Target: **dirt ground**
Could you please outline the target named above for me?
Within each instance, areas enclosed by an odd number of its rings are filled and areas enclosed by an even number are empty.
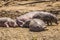
[[[0,27],[0,40],[60,40],[60,23],[59,25],[49,26],[48,25],[45,31],[37,32],[33,32],[29,31],[29,28],[19,28],[21,27],[13,28],[6,28]]]
[[[41,31],[41,32],[31,32],[31,31],[29,31],[29,28],[21,28],[21,27],[11,28],[11,27],[10,28],[6,28],[6,27],[0,27],[0,40],[60,40],[60,24],[59,25],[47,26],[46,30],[45,31]],[[59,10],[60,9],[60,2],[55,2],[55,3],[52,3],[52,2],[43,2],[43,3],[32,4],[32,5],[29,5],[29,4],[28,5],[23,5],[21,6],[21,5],[19,5],[17,6],[15,5],[15,6],[12,6],[10,5],[10,6],[3,6],[3,7],[0,7],[0,12],[1,10],[11,11],[12,10],[12,11],[16,11],[17,10],[21,12],[24,13],[24,12],[36,11],[36,10],[49,10],[49,9],[58,9]],[[12,16],[10,15],[12,17]],[[0,13],[1,14],[1,13]],[[20,14],[20,13],[19,13]],[[3,15],[3,14],[2,14]],[[60,23],[60,22],[59,22]]]

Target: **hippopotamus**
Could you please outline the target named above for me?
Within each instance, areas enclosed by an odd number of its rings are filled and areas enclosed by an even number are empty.
[[[57,25],[58,24],[57,17],[54,15],[50,13],[41,11],[32,11],[34,12],[30,12],[25,14],[18,17],[16,17],[16,21],[19,27],[20,25],[22,27],[25,23],[26,22],[32,19],[36,18],[41,19],[46,23],[48,24],[46,25],[52,24],[54,21]],[[52,19],[53,19],[53,20],[52,21]]]
[[[41,31],[45,29],[46,27],[46,25],[43,20],[39,19],[32,19],[31,21],[30,19],[29,28],[31,31]]]
[[[58,25],[59,24],[58,21],[57,17],[54,15],[48,12],[41,12],[39,13],[34,15],[33,18],[41,19],[42,20],[46,23],[48,24],[46,25],[52,25],[52,23],[54,23]]]
[[[23,26],[21,25],[26,24],[24,23],[32,19],[35,14],[40,13],[36,11],[37,12],[34,11],[32,12],[30,12],[25,14],[18,17],[16,17],[17,24],[20,26]]]
[[[0,26],[5,27],[5,26],[8,27],[14,27],[18,26],[15,20],[12,19],[7,17],[1,17],[0,20]]]

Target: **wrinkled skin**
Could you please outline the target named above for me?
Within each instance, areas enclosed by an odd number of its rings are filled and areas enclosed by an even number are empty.
[[[52,23],[54,23],[58,25],[59,24],[58,21],[57,17],[54,15],[50,13],[46,12],[40,12],[40,13],[35,15],[33,18],[36,18],[41,19],[46,23],[48,24],[46,25],[52,25]]]
[[[23,27],[24,24],[27,25],[25,24],[27,21],[31,20],[31,19],[38,18],[38,19],[42,19],[44,22],[47,23],[47,25],[52,25],[53,22],[55,23],[58,24],[58,22],[56,16],[50,13],[47,12],[43,12],[43,11],[33,11],[33,12],[30,12],[20,16],[22,16],[16,17],[16,21],[19,27],[20,26]],[[52,20],[52,19],[54,19]],[[54,20],[54,21],[53,21]]]
[[[41,20],[39,19],[32,19],[31,21],[30,19],[29,28],[31,31],[41,31],[45,29],[46,28],[46,24]]]
[[[5,27],[16,27],[17,25],[16,21],[10,18],[6,17],[1,17],[0,20],[0,26]]]

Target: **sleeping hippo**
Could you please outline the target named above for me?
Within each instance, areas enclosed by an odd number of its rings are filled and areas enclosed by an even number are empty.
[[[32,19],[37,18],[41,19],[46,23],[49,25],[49,23],[52,24],[52,22],[55,22],[57,25],[58,23],[56,16],[50,13],[41,11],[32,11],[34,12],[30,12],[20,16],[16,18],[16,23],[17,21],[18,26],[23,26],[25,23],[26,22]],[[53,19],[53,20],[52,21],[52,19]]]
[[[0,20],[0,26],[5,27],[5,26],[8,27],[13,27],[17,26],[17,25],[16,21],[10,18],[6,17],[1,17]]]
[[[41,31],[45,29],[46,28],[46,24],[41,20],[39,19],[32,19],[31,21],[30,19],[29,28],[31,31]]]
[[[36,11],[37,12],[34,11],[32,12],[30,12],[20,16],[16,18],[17,23],[19,26],[23,26],[22,25],[26,23],[24,22],[31,20],[35,14],[40,13]]]
[[[54,15],[50,13],[46,12],[41,12],[39,13],[34,15],[33,18],[36,18],[41,19],[46,23],[47,23],[48,26],[50,24],[51,26],[53,22],[58,25],[59,24],[58,21],[57,17]]]

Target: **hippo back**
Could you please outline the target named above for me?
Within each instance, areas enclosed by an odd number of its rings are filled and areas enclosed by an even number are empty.
[[[32,12],[30,12],[25,14],[18,17],[16,18],[19,20],[25,21],[33,18],[34,15],[39,13],[37,10],[36,12],[34,11]]]
[[[30,12],[20,16],[16,18],[16,21],[19,26],[22,25],[24,24],[22,23],[26,23],[24,22],[31,20],[35,14],[40,13],[36,11],[37,12]]]
[[[30,21],[29,28],[30,30],[35,31],[39,31],[43,30],[46,26],[46,25],[42,20],[38,19],[33,19]]]

